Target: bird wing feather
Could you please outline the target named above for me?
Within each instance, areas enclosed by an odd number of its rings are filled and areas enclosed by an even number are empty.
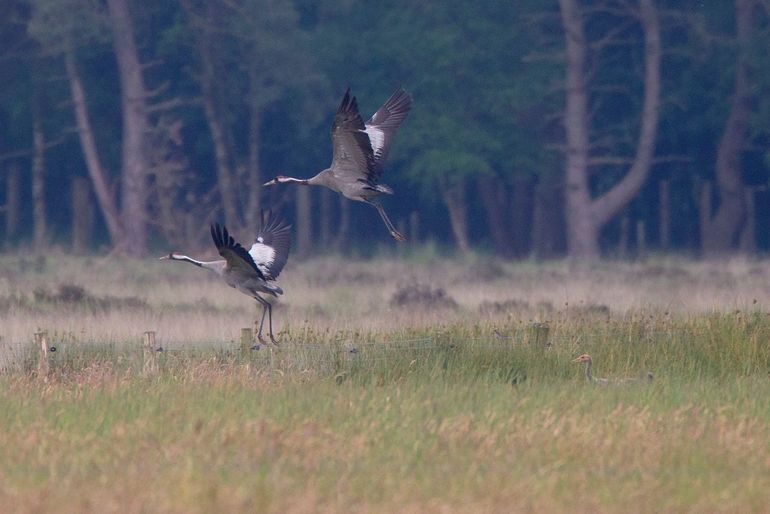
[[[349,88],[348,88],[336,113],[331,132],[332,136],[333,156],[330,168],[336,179],[353,181],[362,179],[372,184],[376,184],[379,175],[375,172],[376,164],[369,135],[366,131],[366,127],[360,115],[355,97],[351,97]]]
[[[376,166],[375,170],[379,177],[382,172],[382,166],[389,152],[395,133],[410,111],[412,100],[411,95],[400,86],[365,124],[365,131],[369,136]]]
[[[276,280],[287,261],[291,243],[291,227],[282,218],[268,210],[260,212],[260,226],[254,243],[248,252],[264,276],[269,280]]]
[[[229,270],[251,275],[255,275],[262,280],[266,280],[265,276],[257,266],[253,258],[246,250],[243,246],[236,242],[225,227],[214,223],[211,227],[211,235],[220,255],[226,260]]]

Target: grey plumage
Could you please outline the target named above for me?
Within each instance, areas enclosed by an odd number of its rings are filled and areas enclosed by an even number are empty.
[[[269,186],[281,183],[295,183],[305,185],[320,185],[333,190],[352,200],[365,202],[375,207],[394,239],[402,242],[405,238],[395,228],[377,199],[381,194],[394,194],[389,186],[379,183],[383,170],[383,165],[388,154],[397,129],[406,117],[411,107],[412,97],[402,88],[396,90],[365,124],[358,110],[356,98],[351,96],[349,87],[337,110],[331,130],[333,153],[332,162],[329,168],[308,179],[299,179],[280,175],[263,185]]]
[[[245,294],[254,298],[263,308],[262,315],[257,333],[258,340],[263,341],[262,334],[265,316],[269,318],[269,334],[272,341],[277,344],[272,328],[272,304],[260,295],[271,295],[276,297],[283,294],[283,290],[272,282],[277,279],[287,260],[290,248],[290,226],[269,211],[260,213],[260,226],[254,243],[249,252],[230,235],[226,227],[214,223],[210,228],[212,239],[219,253],[225,259],[214,261],[199,261],[184,255],[172,253],[160,258],[187,262],[212,271],[222,277],[227,284]]]

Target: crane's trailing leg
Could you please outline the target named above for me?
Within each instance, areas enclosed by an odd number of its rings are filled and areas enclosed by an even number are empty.
[[[262,343],[266,343],[262,335],[263,324],[267,310],[261,298],[257,297],[258,304],[257,309],[261,303],[262,313],[260,321],[257,327],[257,319],[255,316],[254,325],[255,333],[257,333],[257,339]]]
[[[269,335],[272,342],[276,345],[280,344],[275,338],[273,334],[272,323],[272,306],[270,302],[258,296],[256,298],[258,302],[262,304],[263,308],[262,315],[257,334],[257,336],[260,342],[264,343],[265,341],[262,335],[265,316],[267,314],[269,325]],[[255,322],[256,325],[256,319]]]
[[[267,305],[268,309],[269,334],[272,342],[277,346],[279,343],[275,338],[273,334],[272,321],[272,305],[269,301]]]
[[[383,207],[379,203],[371,201],[367,201],[376,208],[391,235],[397,242],[403,242],[407,240],[395,227],[387,215]]]

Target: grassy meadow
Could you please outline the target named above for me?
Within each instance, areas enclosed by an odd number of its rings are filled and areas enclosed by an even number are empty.
[[[340,262],[332,257],[289,263],[278,283],[286,292],[273,311],[280,348],[239,351],[239,330],[254,323],[255,303],[195,267],[180,263],[56,255],[38,259],[6,254],[0,261],[0,512],[770,512],[770,262],[742,259],[697,262],[653,257],[644,263],[605,262],[591,267],[571,267],[566,263],[510,263],[482,257],[448,260],[425,248],[412,255]],[[655,376],[653,381],[606,387],[586,383],[581,365],[570,361],[584,352],[594,356],[594,375],[613,378]],[[33,333],[44,329],[57,349],[49,377],[37,377]],[[157,333],[159,374],[142,374],[141,335],[149,329]],[[548,325],[548,339],[536,326]]]

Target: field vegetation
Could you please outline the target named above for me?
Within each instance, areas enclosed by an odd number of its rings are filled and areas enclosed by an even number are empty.
[[[191,266],[177,263],[54,256],[38,259],[11,255],[0,258],[0,505],[15,512],[342,512],[767,512],[770,477],[770,266],[757,260],[703,261],[652,258],[644,263],[605,262],[594,267],[507,262],[478,257],[449,261],[427,248],[412,255],[342,262],[330,257],[288,265],[279,284],[287,291],[274,311],[280,347],[239,351],[239,329],[250,326],[256,311],[252,301]],[[585,382],[582,365],[570,362],[582,352],[593,355],[595,375],[606,377],[642,377],[653,371],[655,380],[604,388]],[[58,350],[50,376],[37,376],[33,333],[44,329]],[[146,329],[157,332],[160,370],[156,376],[142,374],[141,335]]]

